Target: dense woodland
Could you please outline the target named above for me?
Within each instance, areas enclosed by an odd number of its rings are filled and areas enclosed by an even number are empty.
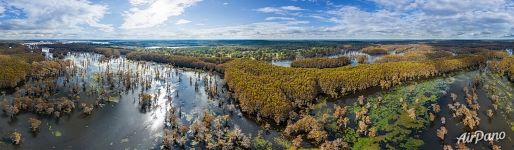
[[[493,61],[489,63],[491,69],[496,72],[508,76],[510,80],[514,82],[514,57],[510,56],[512,57],[506,57],[500,61]]]
[[[171,64],[171,65],[179,67],[192,68],[223,72],[222,71],[224,70],[217,64],[221,64],[231,60],[230,58],[210,58],[204,57],[200,58],[188,56],[176,55],[168,55],[163,53],[149,52],[132,52],[128,54],[127,53],[127,58],[133,60],[153,61],[155,62]]]
[[[41,53],[36,52],[26,49],[26,47],[20,44],[2,43],[0,46],[0,88],[11,88],[17,86],[20,82],[25,80],[30,71],[32,67],[32,63],[41,61],[45,60]]]
[[[52,44],[42,45],[39,47],[46,47],[51,48],[51,52],[58,58],[64,58],[65,55],[69,52],[92,52],[96,53],[101,54],[108,58],[113,57],[119,57],[120,55],[124,55],[130,52],[130,50],[114,47],[106,47],[98,45],[93,44],[81,43],[71,43],[67,44]]]
[[[30,65],[26,62],[19,58],[11,56],[5,55],[0,55],[0,66],[0,70],[2,70],[0,73],[0,88],[3,88],[14,87],[20,82],[24,80],[30,68]]]
[[[249,58],[259,60],[267,60],[265,61],[274,60],[304,58],[319,57],[333,55],[340,53],[340,50],[344,48],[352,48],[347,46],[334,44],[328,45],[315,45],[306,47],[304,46],[292,45],[286,46],[282,45],[260,46],[206,46],[200,47],[178,48],[163,48],[155,49],[154,51],[164,52],[175,55],[181,55],[199,57],[218,57],[241,58]]]
[[[429,45],[423,44],[380,44],[376,45],[372,45],[367,47],[365,47],[360,50],[364,53],[375,55],[386,54],[393,52],[391,53],[404,53],[410,51],[432,51],[433,49],[433,47]]]
[[[341,67],[347,65],[351,63],[351,59],[349,57],[343,56],[342,57],[334,58],[311,58],[296,60],[291,63],[291,67],[298,68],[320,68],[318,69],[327,68],[332,68]]]
[[[336,98],[352,92],[378,86],[384,88],[388,88],[402,83],[409,80],[432,77],[455,71],[477,67],[481,64],[485,63],[485,58],[481,56],[468,55],[439,60],[412,62],[400,62],[359,65],[355,67],[344,67],[329,69],[311,69],[289,68],[274,66],[266,63],[253,60],[244,59],[231,61],[225,64],[225,78],[231,90],[234,91],[235,96],[239,101],[243,111],[262,117],[272,118],[278,123],[285,121],[289,118],[289,113],[297,108],[301,108],[309,105],[315,102],[315,98],[320,94],[326,94]]]

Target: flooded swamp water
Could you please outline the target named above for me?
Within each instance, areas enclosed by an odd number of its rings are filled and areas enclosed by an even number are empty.
[[[160,149],[165,124],[166,110],[171,106],[175,107],[183,124],[190,124],[195,120],[202,116],[205,111],[215,115],[230,115],[229,123],[232,127],[237,126],[241,128],[243,133],[256,135],[260,128],[260,125],[246,118],[233,103],[228,96],[222,77],[218,74],[196,70],[175,68],[168,65],[149,62],[137,62],[128,60],[123,57],[107,60],[102,60],[102,55],[86,53],[71,53],[65,59],[73,62],[73,67],[78,73],[70,78],[69,83],[64,84],[64,75],[58,78],[58,92],[49,97],[49,101],[70,95],[68,91],[76,86],[86,87],[79,92],[80,97],[77,101],[76,106],[80,103],[95,104],[100,98],[97,93],[103,94],[106,102],[98,105],[89,116],[80,113],[78,108],[68,115],[62,115],[59,119],[52,117],[37,115],[27,112],[22,112],[12,119],[3,113],[0,117],[0,133],[2,140],[0,147],[10,149]],[[120,72],[128,72],[132,81],[143,80],[136,83],[146,83],[143,85],[135,84],[129,89],[117,82],[114,88],[101,84],[106,80],[106,75],[110,74],[115,78],[121,78]],[[148,86],[145,93],[150,93],[156,101],[155,107],[148,109],[142,109],[139,103],[139,93]],[[20,132],[22,136],[22,145],[10,145],[9,134],[14,131]],[[35,117],[42,121],[39,131],[35,133],[31,133],[28,118]],[[217,93],[210,96],[207,89],[214,87]],[[6,94],[4,98],[10,102],[13,98],[13,94]],[[270,138],[278,133],[273,131],[265,138]],[[120,79],[113,80],[123,82]]]

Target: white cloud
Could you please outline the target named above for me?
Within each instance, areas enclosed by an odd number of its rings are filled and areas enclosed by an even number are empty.
[[[139,6],[143,5],[150,4],[156,1],[157,0],[129,0],[130,4],[134,6]]]
[[[279,7],[284,10],[295,11],[304,10],[302,8],[295,6],[281,6],[283,7]]]
[[[285,17],[268,17],[264,19],[267,21],[282,20],[290,21],[297,20],[295,18]]]
[[[289,38],[305,38],[310,36],[306,34],[312,29],[304,27],[299,24],[292,24],[288,22],[258,22],[256,23],[246,24],[242,25],[230,26],[201,29],[193,30],[187,33],[187,35],[197,38],[219,38],[221,37],[233,39],[238,39],[245,38],[243,39],[262,38],[282,39]]]
[[[101,20],[107,12],[107,6],[96,4],[83,0],[53,0],[47,1],[21,0],[9,0],[1,5],[6,0],[0,0],[0,16],[2,9],[15,7],[25,18],[4,20],[0,21],[0,38],[47,38],[51,37],[60,38],[154,38],[168,39],[191,38],[208,38],[212,39],[229,38],[235,39],[240,38],[309,39],[338,38],[514,38],[514,2],[510,0],[463,0],[459,1],[441,0],[366,0],[373,1],[377,9],[370,10],[355,6],[327,5],[328,10],[308,10],[295,6],[287,6],[265,7],[253,10],[268,15],[260,22],[237,24],[239,22],[228,22],[224,24],[217,24],[208,22],[194,23],[186,19],[172,18],[174,16],[180,16],[188,8],[198,3],[201,0],[129,0],[132,8],[124,12],[124,21],[121,26],[122,29],[131,29],[120,32],[103,33],[91,32],[90,28],[96,29],[113,30],[111,25],[103,24]],[[173,25],[186,24],[177,28]],[[9,9],[9,15],[14,10]],[[310,24],[309,20],[316,23]]]
[[[175,24],[178,25],[191,23],[193,21],[182,19],[178,20]]]
[[[261,8],[255,10],[261,12],[266,13],[277,13],[282,11],[282,10],[277,8],[271,7],[265,7]]]
[[[77,1],[73,0],[48,0],[44,1],[24,0],[7,0],[6,3],[7,7],[13,7],[22,11],[26,17],[19,19],[11,19],[0,22],[0,29],[7,30],[29,30],[52,29],[60,30],[81,28],[84,24],[104,31],[112,31],[113,29],[111,25],[99,23],[107,12],[107,7],[103,5],[93,4],[86,0]]]
[[[331,32],[334,34],[341,34],[346,37],[361,38],[365,38],[369,37],[374,38],[492,38],[509,36],[514,28],[514,6],[512,1],[498,0],[483,1],[479,0],[451,1],[445,0],[374,0],[378,5],[379,10],[368,11],[352,6],[342,6],[329,12],[325,17],[329,17],[331,21],[338,25],[329,27],[321,28],[320,32]]]
[[[4,6],[0,4],[0,15],[4,13],[5,11],[5,7]]]
[[[192,6],[202,0],[156,0],[151,3],[146,8],[142,9],[136,5],[130,11],[126,11],[124,15],[125,17],[124,22],[120,28],[126,29],[145,28],[153,27],[163,23],[169,19],[169,17],[176,16],[183,14],[186,8]]]
[[[271,13],[283,15],[292,14],[296,14],[292,12],[295,12],[300,11],[305,9],[295,6],[283,6],[281,7],[267,7],[259,8],[254,11],[256,11],[264,13]]]
[[[230,5],[228,4],[230,3],[227,2],[223,3],[223,5]]]

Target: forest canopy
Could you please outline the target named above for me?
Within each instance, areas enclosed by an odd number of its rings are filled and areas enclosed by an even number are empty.
[[[209,57],[202,57],[200,58],[188,56],[175,55],[171,55],[163,53],[151,52],[130,52],[132,53],[127,54],[127,58],[133,60],[137,60],[152,61],[162,63],[166,63],[171,64],[175,66],[181,67],[201,69],[207,70],[211,70],[222,71],[222,68],[217,65],[221,64],[231,60],[230,58],[225,58],[219,57],[220,58]]]
[[[351,63],[351,59],[349,57],[343,56],[342,57],[334,58],[310,58],[298,60],[296,60],[291,63],[291,67],[298,68],[321,68],[319,69],[326,68],[332,68],[341,67],[347,65]]]
[[[14,87],[20,82],[24,80],[27,74],[27,72],[30,68],[30,65],[22,59],[21,58],[7,55],[0,55],[0,88],[5,88]]]
[[[371,54],[387,54],[390,52],[400,53],[404,53],[410,51],[432,51],[434,48],[432,46],[424,44],[383,44],[385,45],[380,44],[378,45],[373,45],[366,47],[362,48],[362,50],[360,50],[364,53]]]
[[[37,51],[32,51],[28,49],[24,46],[20,44],[14,43],[0,43],[0,88],[11,88],[17,86],[19,82],[24,81],[26,76],[27,76],[31,67],[31,63],[42,61],[44,60],[43,55]]]
[[[506,57],[504,58],[500,61],[491,61],[489,64],[489,65],[492,70],[493,71],[499,73],[503,75],[507,75],[508,76],[510,80],[514,82],[514,57],[510,56],[512,57]]]
[[[249,113],[256,114],[257,116],[273,118],[277,123],[286,120],[289,113],[296,108],[300,108],[312,104],[318,94],[326,94],[335,98],[356,91],[379,86],[383,88],[388,88],[406,81],[411,80],[431,77],[459,70],[475,67],[486,62],[485,57],[473,55],[465,55],[463,56],[453,57],[441,60],[436,60],[412,62],[407,63],[403,62],[382,63],[374,64],[365,64],[352,67],[351,66],[326,69],[298,68],[289,68],[276,66],[260,61],[245,59],[237,59],[224,64],[225,72],[225,78],[230,89],[235,93],[235,97],[239,100],[242,110]]]

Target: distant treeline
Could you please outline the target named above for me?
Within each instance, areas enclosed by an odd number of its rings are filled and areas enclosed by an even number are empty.
[[[435,49],[432,46],[424,44],[379,44],[377,45],[372,45],[361,49],[361,52],[373,55],[380,55],[387,54],[391,52],[400,53],[405,53],[411,51],[431,51]]]
[[[98,45],[81,43],[71,43],[69,44],[53,44],[41,45],[41,47],[46,47],[51,48],[51,52],[56,56],[62,58],[66,53],[71,52],[92,52],[104,55],[106,57],[118,57],[121,55],[125,55],[132,51],[130,50],[120,48],[108,47],[102,47]]]
[[[298,68],[321,68],[319,69],[326,68],[334,68],[343,66],[347,65],[351,63],[351,59],[349,57],[343,56],[342,57],[334,58],[310,58],[298,60],[296,60],[291,63],[291,67]]]
[[[221,64],[231,60],[230,58],[220,58],[222,57],[216,58],[206,58],[204,57],[200,58],[188,56],[174,55],[167,54],[163,53],[151,52],[132,52],[128,54],[127,53],[127,58],[133,60],[153,61],[155,62],[171,64],[178,67],[194,68],[199,69],[223,72],[223,69],[217,64]]]
[[[198,47],[176,48],[161,48],[153,50],[159,52],[164,52],[176,55],[181,55],[197,57],[218,57],[241,58],[247,58],[259,60],[280,60],[285,59],[289,60],[299,58],[303,58],[320,57],[332,55],[339,54],[344,46],[340,45],[332,44],[334,45],[323,45],[301,46],[294,45],[286,46],[284,45],[276,46],[220,46]]]
[[[287,120],[289,113],[299,108],[304,108],[314,103],[315,98],[320,94],[326,94],[335,98],[356,91],[379,86],[383,88],[388,88],[406,81],[436,76],[460,70],[471,68],[478,66],[486,61],[485,57],[473,55],[467,55],[465,56],[453,57],[445,59],[413,62],[400,62],[369,64],[364,64],[353,67],[345,67],[326,69],[298,68],[291,68],[275,66],[264,62],[246,59],[237,59],[224,64],[225,72],[225,79],[229,87],[235,94],[235,98],[238,100],[243,111],[262,117],[272,118],[277,122],[282,122]]]

